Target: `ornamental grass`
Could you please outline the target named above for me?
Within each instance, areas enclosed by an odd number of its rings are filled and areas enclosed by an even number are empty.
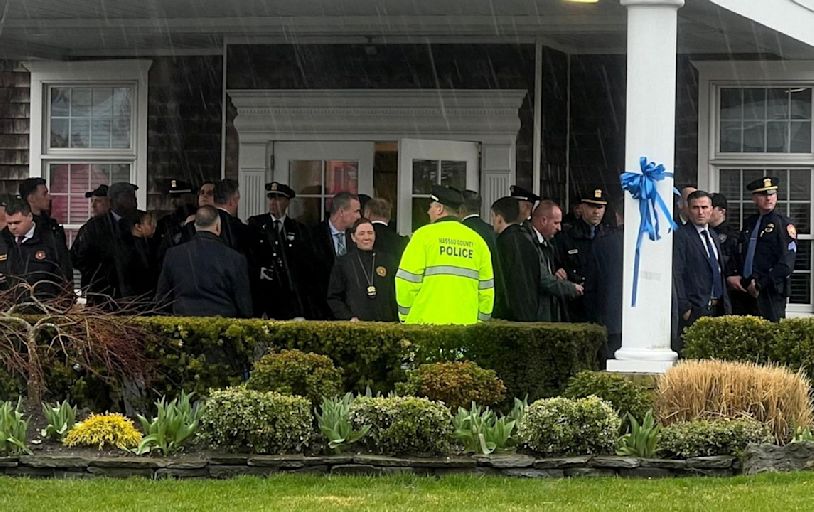
[[[661,421],[665,424],[703,419],[751,417],[767,426],[776,442],[782,444],[791,439],[796,427],[812,425],[811,390],[809,379],[801,372],[793,372],[782,366],[708,360],[696,361],[690,360],[681,362],[666,372],[658,381],[656,408]]]

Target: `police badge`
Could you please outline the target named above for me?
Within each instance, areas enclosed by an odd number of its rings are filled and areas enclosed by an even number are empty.
[[[38,260],[43,260],[46,258],[46,254],[45,251],[41,250],[37,250],[35,254],[35,259]]]

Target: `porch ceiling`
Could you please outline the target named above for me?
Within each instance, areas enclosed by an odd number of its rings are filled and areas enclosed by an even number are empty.
[[[76,57],[112,55],[145,55],[171,53],[220,52],[224,39],[230,42],[310,43],[321,42],[365,43],[369,37],[376,43],[438,41],[530,42],[539,37],[545,44],[573,53],[622,53],[625,47],[626,13],[618,0],[601,0],[596,4],[576,4],[557,0],[142,0],[0,0],[0,57],[65,59]],[[814,48],[717,6],[708,0],[688,0],[679,13],[679,52],[696,54],[752,54],[790,59],[809,59],[814,57]]]

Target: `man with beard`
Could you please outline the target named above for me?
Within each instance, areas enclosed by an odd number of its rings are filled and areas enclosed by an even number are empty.
[[[287,215],[290,202],[297,195],[288,185],[276,182],[266,184],[269,213],[250,217],[247,222],[252,232],[253,248],[253,260],[250,265],[251,279],[253,287],[255,315],[280,320],[285,320],[299,317],[311,319],[319,318],[319,300],[312,295],[318,287],[315,278],[315,262],[309,230],[301,223]]]

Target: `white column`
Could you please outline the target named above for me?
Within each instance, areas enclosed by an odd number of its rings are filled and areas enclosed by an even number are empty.
[[[674,162],[677,10],[684,5],[684,0],[620,0],[628,11],[627,42],[627,80],[625,170],[635,171],[639,169],[639,158],[644,155],[650,161],[663,164],[668,172],[672,172]],[[639,225],[638,202],[625,193],[625,235],[622,348],[615,353],[616,360],[608,361],[608,370],[626,372],[663,372],[673,364],[678,356],[671,350],[672,236],[664,223],[660,223],[661,240],[654,242],[646,238],[641,245],[636,308],[631,305],[635,251]],[[667,178],[658,183],[658,190],[671,212],[673,179]]]

